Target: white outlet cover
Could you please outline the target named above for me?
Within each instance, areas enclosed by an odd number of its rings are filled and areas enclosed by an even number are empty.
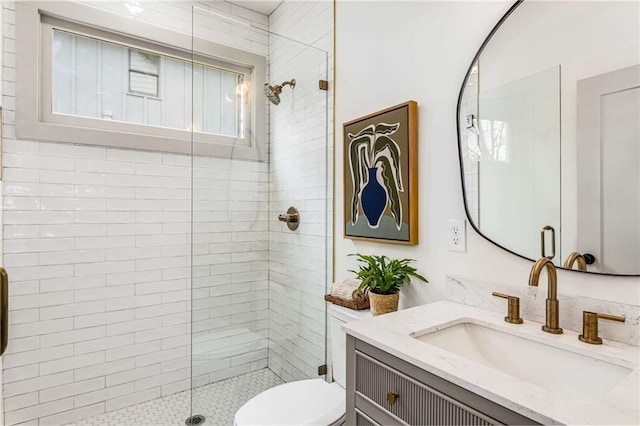
[[[466,220],[462,219],[453,219],[448,221],[448,234],[447,232],[448,241],[447,242],[449,251],[466,252]]]

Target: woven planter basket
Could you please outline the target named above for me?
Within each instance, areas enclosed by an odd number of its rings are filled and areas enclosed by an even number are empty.
[[[388,313],[398,311],[399,293],[388,295],[383,295],[369,292],[370,305],[371,311],[373,316],[376,316]]]

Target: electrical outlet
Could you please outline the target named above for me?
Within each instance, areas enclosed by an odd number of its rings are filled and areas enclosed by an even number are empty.
[[[466,252],[466,220],[448,220],[448,250],[451,251]]]

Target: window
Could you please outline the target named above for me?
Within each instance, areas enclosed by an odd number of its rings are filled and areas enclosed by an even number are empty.
[[[250,74],[250,68],[234,71],[192,63],[187,61],[59,30],[54,28],[53,35],[52,69],[53,113],[180,129],[244,139],[244,121],[246,102],[243,89],[245,76]]]
[[[261,145],[266,137],[265,102],[260,96],[256,101],[251,87],[261,87],[265,80],[266,58],[257,55],[148,25],[136,23],[135,30],[125,18],[77,4],[53,3],[17,3],[17,40],[18,91],[28,94],[17,105],[16,129],[20,138],[91,144],[163,151],[225,156],[248,159],[264,159]],[[99,22],[109,22],[109,31],[97,27]],[[191,52],[191,43],[206,54]],[[31,84],[41,76],[39,87]]]
[[[158,89],[160,56],[152,53],[134,49],[128,49],[129,57],[129,91],[140,93],[144,95],[151,95],[155,97],[159,95]]]

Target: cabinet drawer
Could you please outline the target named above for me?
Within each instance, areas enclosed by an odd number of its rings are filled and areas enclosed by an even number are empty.
[[[379,424],[374,421],[360,411],[356,409],[356,426],[379,426]]]
[[[495,420],[417,381],[363,353],[356,351],[355,365],[356,369],[355,391],[357,396],[363,396],[382,409],[390,413],[404,423],[414,425],[435,425],[440,424],[481,426],[497,424]],[[389,393],[398,394],[395,402],[391,403],[386,399]],[[356,408],[358,408],[358,397],[356,397]]]

